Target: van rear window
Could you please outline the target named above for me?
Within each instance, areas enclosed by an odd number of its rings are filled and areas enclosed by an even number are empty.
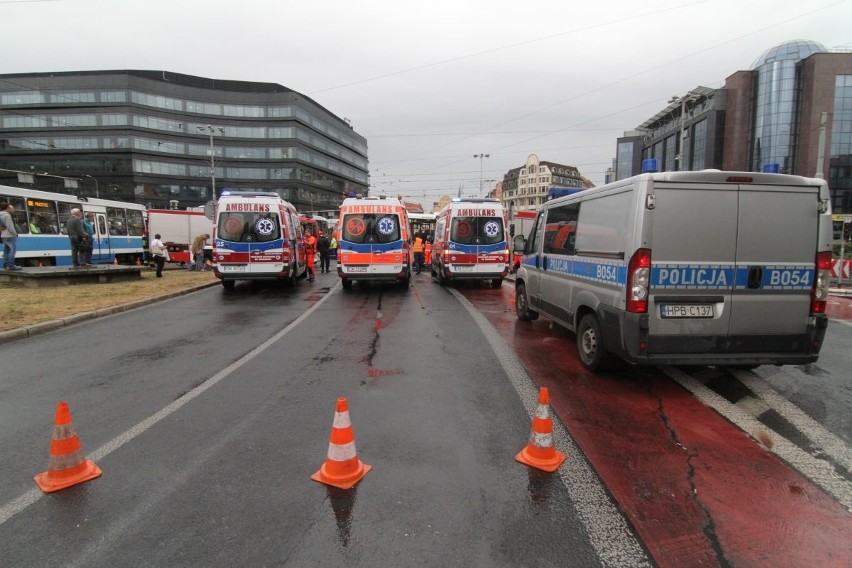
[[[358,244],[386,243],[401,240],[398,214],[346,214],[343,219],[342,234],[342,240]]]
[[[280,228],[277,216],[270,213],[230,212],[221,214],[218,221],[217,234],[218,238],[233,242],[267,242],[276,240],[280,238]]]
[[[450,238],[452,241],[461,244],[476,245],[485,244],[495,244],[505,240],[503,228],[503,222],[501,217],[455,217],[452,222]]]

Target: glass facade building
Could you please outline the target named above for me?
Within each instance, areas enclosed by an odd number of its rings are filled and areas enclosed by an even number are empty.
[[[277,84],[210,79],[159,71],[94,71],[80,72],[0,75],[0,184],[19,185],[16,171],[35,174],[33,188],[66,192],[64,178],[77,181],[76,194],[122,199],[160,208],[198,206],[217,197],[224,189],[274,191],[303,211],[335,210],[345,192],[368,193],[367,140],[353,130],[348,121],[336,116],[310,98]]]
[[[755,75],[754,92],[754,114],[751,152],[751,171],[762,171],[763,167],[770,164],[778,164],[781,173],[791,173],[795,160],[795,156],[799,103],[799,85],[797,79],[797,63],[813,54],[826,51],[822,45],[812,41],[796,40],[773,47],[760,56],[752,66]]]

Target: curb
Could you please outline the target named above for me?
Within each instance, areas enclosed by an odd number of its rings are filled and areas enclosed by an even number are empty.
[[[94,319],[146,306],[152,303],[166,300],[191,293],[203,289],[220,285],[220,281],[215,281],[198,285],[193,287],[149,298],[134,301],[93,311],[77,313],[63,318],[41,322],[31,325],[0,332],[0,345],[21,339],[28,338]]]

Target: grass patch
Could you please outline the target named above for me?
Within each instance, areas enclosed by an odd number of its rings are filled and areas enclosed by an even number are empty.
[[[153,270],[142,270],[142,280],[135,281],[34,288],[27,288],[0,283],[0,293],[3,299],[5,310],[4,316],[0,321],[0,331],[7,330],[69,316],[75,314],[114,306],[138,300],[153,298],[169,293],[192,288],[201,284],[217,281],[212,271],[200,272],[191,272],[187,270],[165,270],[162,278],[156,278]]]

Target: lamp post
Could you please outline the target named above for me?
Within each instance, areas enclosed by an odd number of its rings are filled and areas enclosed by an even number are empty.
[[[488,154],[480,153],[473,156],[475,158],[479,158],[480,162],[479,190],[478,195],[480,197],[482,193],[483,175],[483,158],[488,158],[491,156]]]
[[[99,198],[99,187],[98,182],[96,178],[92,176],[87,174],[83,174],[83,177],[86,177],[91,179],[95,182],[96,192],[96,198]]]
[[[216,200],[215,171],[215,155],[213,135],[217,130],[220,134],[224,134],[224,127],[219,126],[215,126],[209,125],[199,125],[195,127],[199,133],[208,133],[210,142],[210,153],[211,177],[212,199]]]
[[[675,158],[677,165],[677,170],[682,171],[685,169],[683,165],[685,137],[685,112],[687,103],[693,102],[697,101],[701,96],[691,91],[681,97],[673,96],[667,101],[671,104],[680,104],[681,108],[680,117],[680,125],[679,148]]]

